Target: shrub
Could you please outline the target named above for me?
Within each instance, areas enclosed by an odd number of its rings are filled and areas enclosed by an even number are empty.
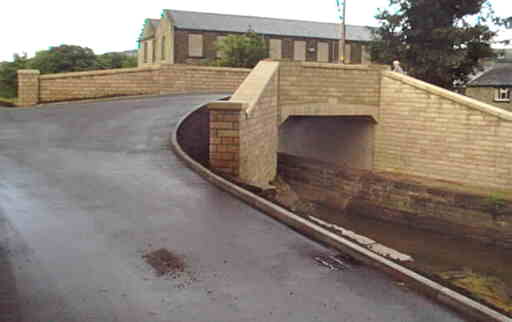
[[[250,31],[243,35],[230,35],[221,40],[216,43],[217,50],[220,50],[220,57],[214,64],[218,66],[233,67],[253,68],[259,61],[268,57],[268,50],[262,37],[251,31]]]

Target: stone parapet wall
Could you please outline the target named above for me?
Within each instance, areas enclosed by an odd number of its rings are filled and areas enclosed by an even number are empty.
[[[100,71],[54,74],[40,76],[40,83],[39,102],[43,103],[50,102],[72,100],[131,95],[158,94],[160,91],[159,82],[161,67],[145,67],[143,68],[136,68]]]
[[[34,105],[38,103],[39,93],[39,78],[40,72],[37,70],[19,70],[17,74],[18,78],[18,105],[23,106],[30,106]]]
[[[198,93],[221,92],[225,92],[234,93],[239,87],[250,72],[250,69],[215,67],[210,67],[186,66],[187,76],[187,86],[186,88],[187,92]]]
[[[278,155],[278,173],[303,199],[347,212],[349,215],[369,217],[375,219],[403,224],[418,228],[468,239],[478,240],[484,243],[512,248],[512,196],[501,198],[497,196],[506,196],[500,191],[495,191],[482,187],[463,186],[459,184],[452,184],[423,177],[417,177],[385,172],[377,172],[355,169],[327,163],[317,160],[283,154]],[[501,204],[500,211],[491,210],[497,203]]]
[[[209,104],[210,113],[210,165],[215,170],[236,177],[246,183],[265,188],[275,176],[277,167],[278,130],[278,74],[279,64],[275,62],[263,61],[258,64],[253,71],[245,80],[229,101],[225,102],[214,102]]]
[[[247,116],[241,120],[240,127],[240,179],[248,183],[265,187],[275,178],[277,166],[278,136],[278,102],[277,98],[278,90],[278,75],[277,70],[279,66],[275,63],[269,63],[266,67],[266,74],[269,78],[257,100],[246,110]]]
[[[303,63],[281,62],[280,71],[280,91],[279,93],[280,105],[294,105],[307,103],[352,104],[371,105],[378,106],[380,98],[380,72],[384,67],[380,66],[328,64],[322,63]]]
[[[376,128],[374,169],[417,175],[470,184],[477,184],[512,189],[512,113],[397,73],[384,72],[382,82],[380,116],[379,123]]]
[[[24,71],[20,71],[20,105],[33,105],[39,103],[87,99],[133,95],[148,95],[182,93],[234,92],[249,73],[250,69],[222,68],[215,68],[181,65],[164,64],[139,68],[134,68],[42,75],[34,78],[32,74],[28,74]],[[32,86],[28,75],[38,82],[38,86]]]

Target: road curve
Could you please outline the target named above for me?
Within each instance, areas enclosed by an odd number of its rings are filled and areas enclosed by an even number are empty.
[[[397,285],[380,272],[364,266],[355,266],[348,270],[332,271],[315,263],[314,256],[332,252],[305,238],[212,186],[181,164],[167,147],[169,136],[182,115],[202,104],[223,95],[181,95],[103,102],[50,105],[40,109],[0,109],[0,321],[20,322],[118,321],[122,322],[169,321],[241,322],[246,321],[462,321],[458,316],[420,296]],[[186,258],[186,273],[174,278],[156,277],[141,257],[142,253],[163,247]]]

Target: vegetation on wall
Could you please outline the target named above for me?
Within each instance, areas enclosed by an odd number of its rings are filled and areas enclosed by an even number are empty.
[[[94,54],[93,50],[89,48],[72,45],[60,45],[62,46],[52,47],[47,50],[38,51],[34,57],[28,58],[26,54],[22,55],[15,54],[12,62],[0,62],[0,97],[11,98],[17,96],[17,70],[22,69],[36,69],[40,70],[41,74],[84,71],[102,69],[124,68],[137,67],[137,57],[133,57],[122,53],[110,53],[99,55]]]
[[[389,64],[395,60],[399,60],[410,75],[445,88],[452,88],[458,83],[466,83],[469,75],[479,68],[479,59],[494,56],[491,46],[491,41],[496,34],[488,26],[492,23],[499,24],[504,21],[496,17],[488,0],[454,0],[450,1],[438,0],[425,1],[413,0],[390,0],[388,9],[379,11],[376,17],[380,22],[380,26],[376,31],[377,39],[371,47],[372,59],[380,63]]]
[[[250,31],[242,35],[231,35],[227,36],[221,40],[217,41],[216,45],[217,49],[220,53],[220,58],[213,63],[218,66],[231,67],[253,68],[259,61],[268,57],[268,50],[263,38],[254,32]]]

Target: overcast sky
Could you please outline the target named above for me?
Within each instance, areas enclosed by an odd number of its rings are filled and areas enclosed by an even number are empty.
[[[218,0],[212,1],[186,0],[165,1],[157,0],[140,1],[94,0],[83,1],[44,0],[2,1],[2,16],[0,23],[2,40],[0,50],[0,61],[11,60],[13,54],[25,52],[31,57],[36,51],[63,44],[71,44],[89,47],[97,53],[134,49],[138,46],[136,42],[145,18],[159,18],[163,9],[173,9],[259,16],[331,22],[336,22],[336,0],[299,1],[283,0],[262,0],[254,1]],[[389,0],[347,0],[347,24],[376,26],[378,22],[373,18],[378,8],[385,8]],[[491,0],[498,15],[512,16],[512,0]],[[506,33],[507,38],[512,38],[512,29]]]

